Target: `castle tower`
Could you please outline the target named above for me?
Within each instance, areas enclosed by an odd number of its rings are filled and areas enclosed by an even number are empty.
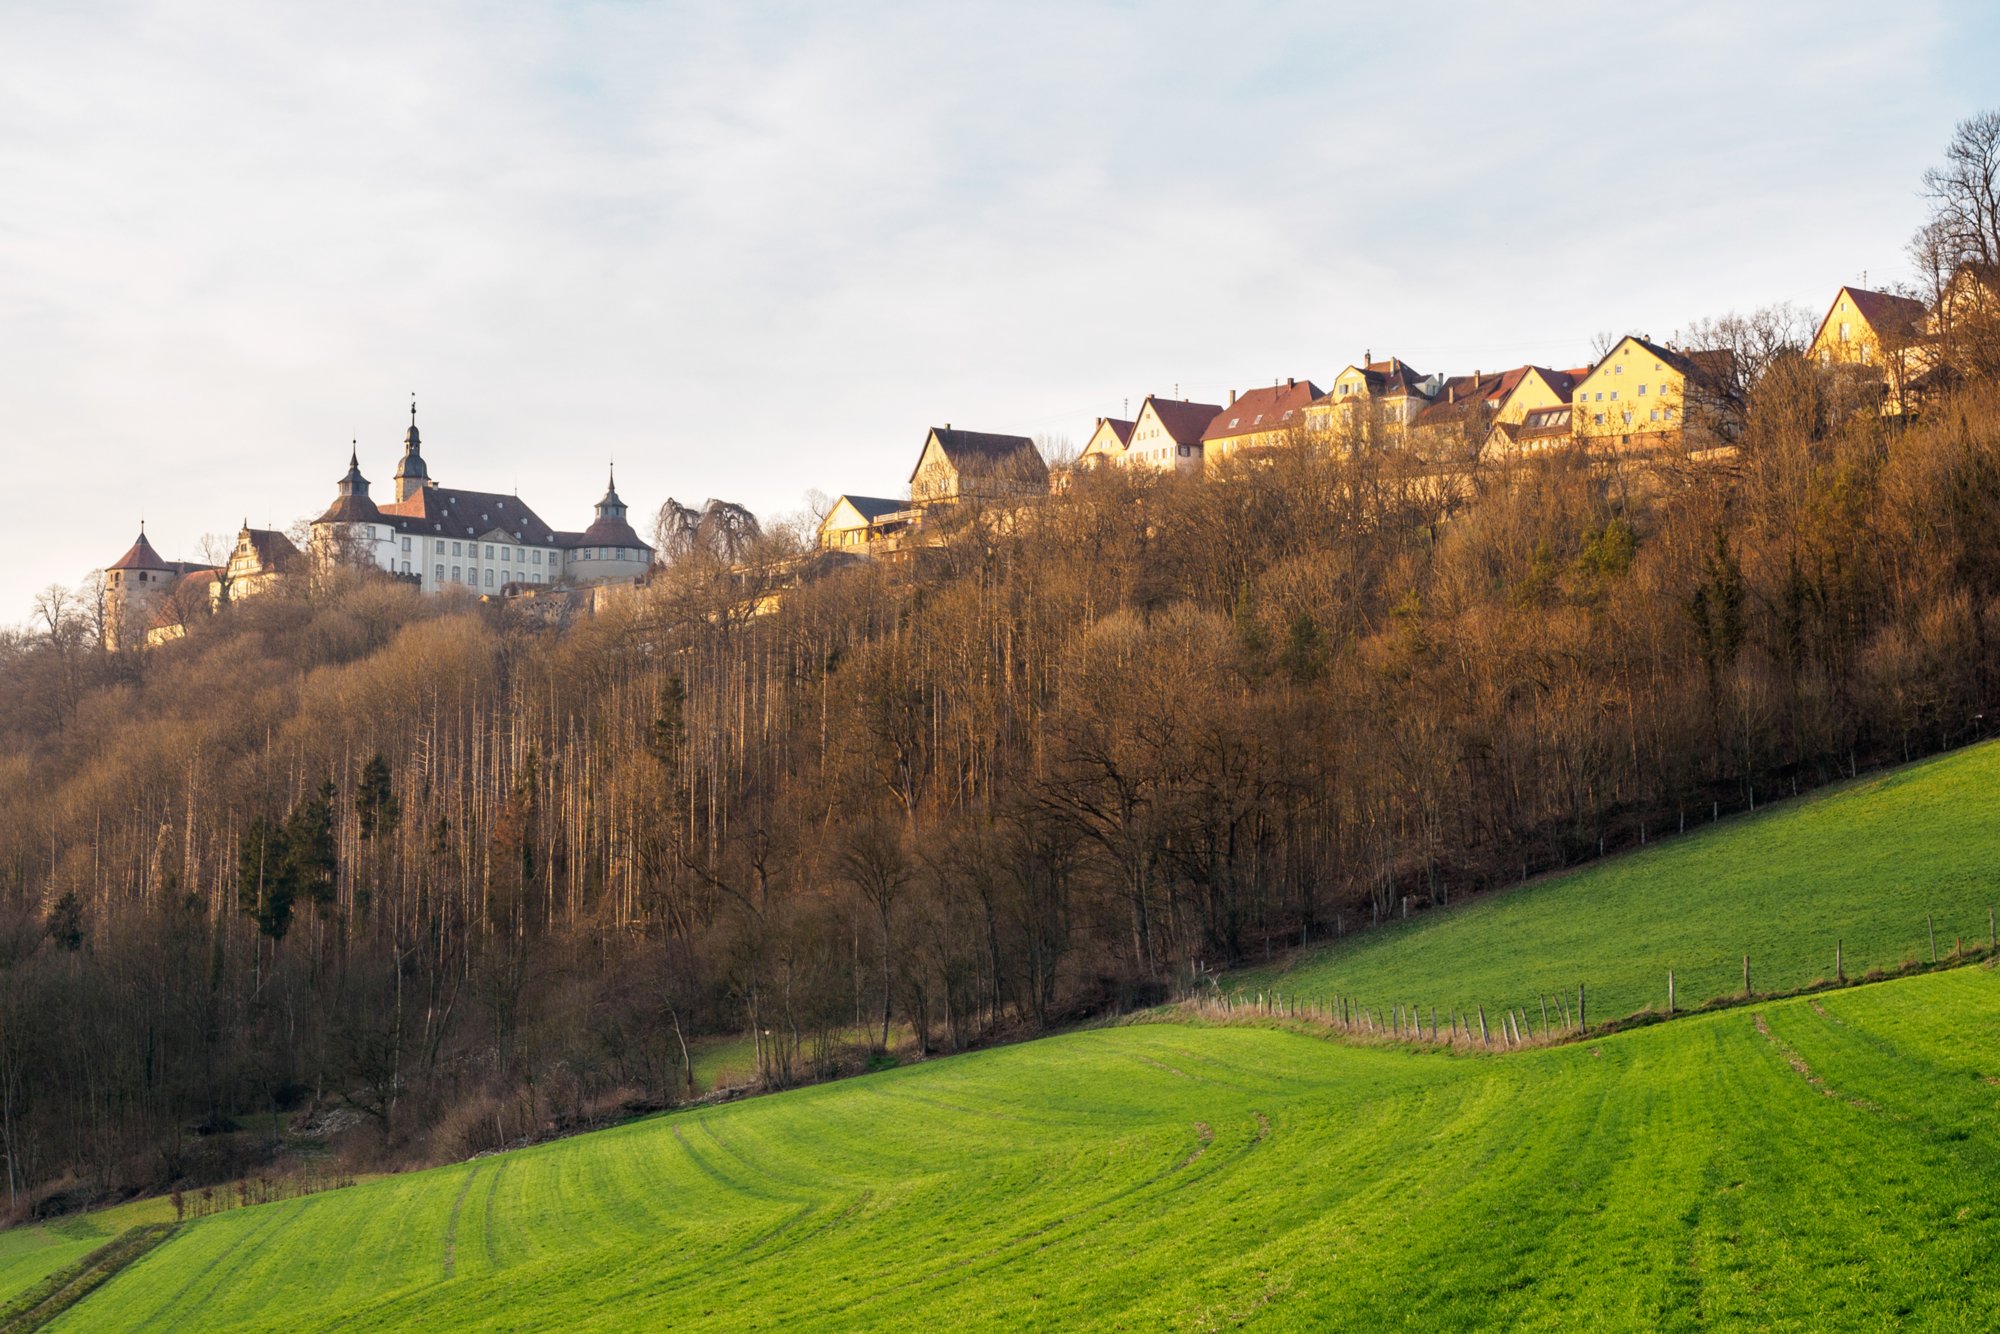
[[[411,421],[405,440],[406,449],[395,474],[395,501],[400,503],[421,492],[430,482],[426,466],[420,452],[420,438],[416,420],[416,405],[413,397],[411,408]],[[352,473],[358,477],[358,469]]]
[[[106,647],[114,651],[142,646],[158,605],[180,573],[178,567],[162,559],[147,539],[142,519],[137,539],[124,555],[104,569]]]

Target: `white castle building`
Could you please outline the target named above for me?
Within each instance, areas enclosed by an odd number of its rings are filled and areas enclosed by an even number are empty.
[[[581,532],[556,529],[516,495],[444,488],[430,478],[423,456],[413,403],[404,452],[394,476],[394,502],[378,504],[371,497],[354,452],[333,505],[310,524],[315,553],[368,562],[418,584],[427,595],[457,588],[497,594],[509,587],[562,584],[574,587],[634,580],[650,569],[655,551],[632,530],[613,478],[596,506],[594,522]]]

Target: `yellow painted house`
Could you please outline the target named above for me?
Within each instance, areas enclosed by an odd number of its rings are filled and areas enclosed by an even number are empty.
[[[1257,457],[1295,437],[1307,427],[1306,410],[1323,395],[1315,384],[1293,378],[1267,388],[1257,388],[1239,395],[1232,390],[1229,405],[1214,415],[1201,437],[1203,468],[1210,476],[1232,459]]]
[[[902,516],[907,510],[907,502],[893,499],[845,494],[836,500],[822,520],[818,530],[818,546],[825,550],[864,551],[870,543],[886,535],[886,528],[906,526],[895,522],[895,516]]]
[[[1701,377],[1718,378],[1726,353],[1679,352],[1628,334],[1577,385],[1573,395],[1572,429],[1576,438],[1599,450],[1639,450],[1675,443],[1685,427],[1691,379],[1699,389]]]
[[[1310,429],[1331,439],[1344,439],[1357,444],[1378,443],[1401,437],[1420,412],[1431,403],[1442,389],[1442,380],[1434,375],[1425,375],[1395,357],[1376,362],[1369,351],[1362,362],[1347,366],[1335,377],[1331,389],[1307,408]]]
[[[1006,501],[1047,494],[1049,482],[1047,465],[1030,437],[958,430],[948,424],[930,431],[908,484],[913,505],[964,502]]]
[[[1893,294],[1845,286],[1838,290],[1809,347],[1809,358],[1825,366],[1846,365],[1883,366],[1888,359],[1905,354],[1924,331],[1925,307],[1920,301]]]
[[[1559,420],[1564,437],[1569,434],[1571,400],[1580,381],[1590,373],[1590,367],[1562,370],[1530,365],[1508,374],[1514,379],[1495,411],[1492,425],[1482,449],[1482,457],[1502,456],[1523,448],[1522,433],[1531,415],[1535,417],[1532,440],[1535,450],[1548,449],[1552,424]],[[1551,415],[1551,409],[1562,409],[1559,414]]]
[[[1100,417],[1076,462],[1076,466],[1084,469],[1122,464],[1136,424],[1130,421]]]

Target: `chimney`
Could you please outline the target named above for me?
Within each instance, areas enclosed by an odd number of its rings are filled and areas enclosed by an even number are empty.
[[[1229,392],[1228,406],[1233,407],[1237,399],[1237,391],[1232,388]]]
[[[1456,389],[1455,384],[1447,387],[1447,400],[1448,404],[1455,403],[1455,395]]]
[[[1295,387],[1296,382],[1294,377],[1287,377],[1286,386],[1289,389]]]
[[[1372,349],[1364,352],[1363,367],[1364,370],[1373,364]]]

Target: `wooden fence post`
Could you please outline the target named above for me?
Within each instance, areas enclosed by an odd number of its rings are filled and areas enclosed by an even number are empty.
[[[1545,994],[1538,993],[1538,998],[1541,1010],[1543,1029],[1545,1036],[1549,1028],[1549,1021],[1546,998]]]
[[[1675,979],[1673,970],[1669,969],[1667,975],[1667,1016],[1672,1017],[1675,1011]]]
[[[1746,999],[1751,996],[1751,983],[1750,956],[1746,953],[1743,957],[1743,994]]]
[[[1844,983],[1844,965],[1843,942],[1837,939],[1836,946],[1836,983]]]
[[[1937,961],[1936,940],[1933,914],[1927,914],[1927,931],[1929,939],[1929,945],[1931,961],[1934,965]]]
[[[1486,1021],[1482,1004],[1477,1008],[1480,1032],[1480,1038],[1482,1045],[1490,1046]]]
[[[1584,984],[1579,983],[1578,990],[1577,1019],[1577,1026],[1579,1034],[1585,1032],[1587,1028],[1585,1004],[1586,997]]]

